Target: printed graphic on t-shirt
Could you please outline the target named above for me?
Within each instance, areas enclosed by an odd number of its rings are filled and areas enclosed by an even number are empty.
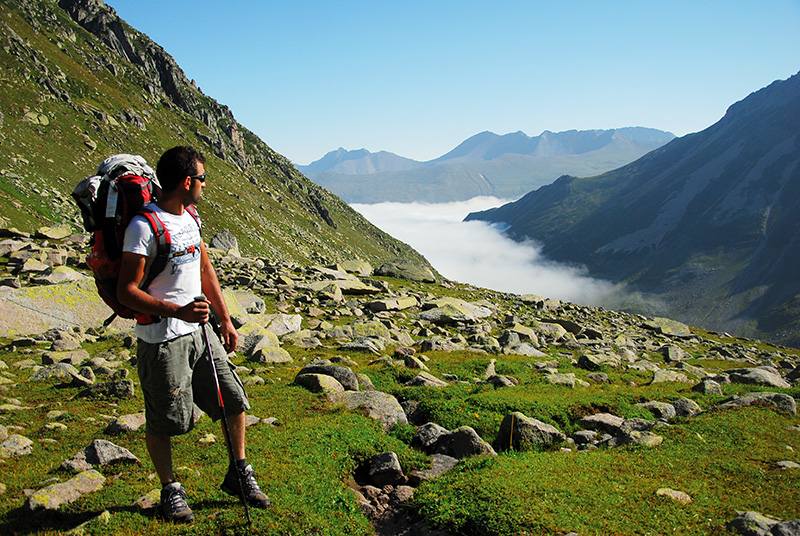
[[[172,235],[170,258],[174,265],[179,265],[193,262],[200,259],[200,243],[196,225],[193,221],[191,225],[184,226],[177,234]]]

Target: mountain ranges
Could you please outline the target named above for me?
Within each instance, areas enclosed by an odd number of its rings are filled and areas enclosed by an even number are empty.
[[[619,169],[588,178],[565,176],[505,206],[469,215],[467,219],[506,224],[509,236],[539,241],[546,256],[557,261],[585,265],[592,276],[618,283],[618,292],[608,300],[607,306],[679,319],[690,324],[798,346],[800,340],[800,138],[800,73],[784,81],[777,81],[731,106],[720,121],[700,132],[681,137]]]
[[[521,132],[500,135],[490,132],[483,132],[469,138],[441,157],[425,162],[416,161],[385,151],[372,153],[364,149],[349,151],[341,148],[306,166],[296,167],[314,181],[350,203],[407,202],[413,201],[434,203],[464,200],[483,195],[509,199],[517,198],[534,188],[551,182],[563,174],[595,174],[621,166],[674,139],[673,133],[643,127],[629,127],[616,129],[557,132],[546,131],[532,138]]]

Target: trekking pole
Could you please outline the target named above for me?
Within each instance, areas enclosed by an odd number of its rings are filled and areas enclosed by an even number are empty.
[[[248,525],[252,525],[252,522],[246,497],[245,496],[240,473],[235,465],[235,458],[223,399],[219,383],[219,379],[212,355],[210,342],[206,327],[206,322],[202,322],[201,326],[208,355],[218,395],[218,401],[221,412],[221,417],[231,465],[236,473],[237,479],[239,485],[240,497],[244,506],[246,516]],[[206,297],[201,295],[194,298],[195,302],[202,301],[206,301]]]

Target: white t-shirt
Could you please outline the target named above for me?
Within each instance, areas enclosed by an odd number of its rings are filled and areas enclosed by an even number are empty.
[[[179,216],[166,212],[153,203],[146,204],[159,218],[169,233],[171,241],[169,259],[164,269],[154,279],[145,291],[155,298],[182,306],[188,303],[202,293],[200,261],[201,257],[201,236],[198,223],[186,210]],[[156,241],[151,226],[144,216],[137,215],[131,221],[126,230],[123,246],[123,250],[148,257],[145,268],[145,278],[156,254]],[[138,337],[147,342],[152,343],[164,342],[197,330],[200,324],[191,323],[175,318],[163,318],[158,322],[146,325],[137,324],[135,329]]]

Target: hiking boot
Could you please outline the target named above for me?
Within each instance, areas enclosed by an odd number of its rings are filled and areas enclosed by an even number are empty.
[[[161,507],[163,515],[167,520],[182,523],[193,522],[194,516],[186,501],[186,494],[184,489],[179,482],[172,482],[161,489]]]
[[[251,465],[247,465],[247,467],[239,471],[238,478],[233,469],[229,469],[221,486],[223,492],[241,499],[240,488],[240,480],[244,491],[244,496],[250,506],[258,508],[265,508],[269,506],[270,502],[266,494],[262,492],[257,483],[254,476],[254,471]]]

